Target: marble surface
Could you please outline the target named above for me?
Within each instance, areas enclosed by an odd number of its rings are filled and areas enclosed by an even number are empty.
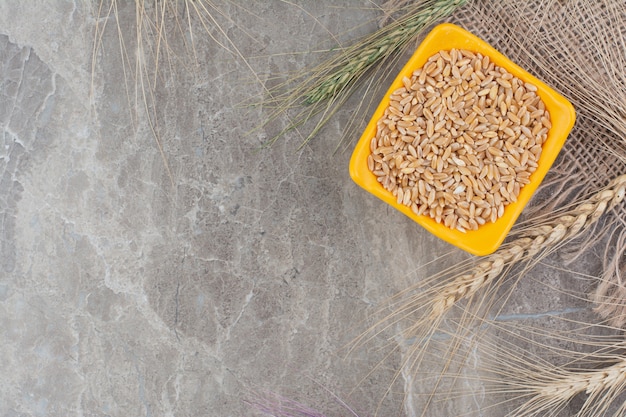
[[[400,351],[371,373],[386,353],[375,346],[347,355],[344,346],[365,329],[364,318],[384,300],[421,277],[410,272],[436,259],[441,267],[467,256],[415,226],[411,221],[359,189],[349,178],[347,167],[351,146],[344,152],[332,153],[352,112],[348,104],[311,142],[300,148],[301,137],[292,132],[267,150],[259,146],[286,123],[283,118],[258,129],[271,112],[265,107],[244,105],[286,74],[318,62],[323,49],[374,29],[379,12],[368,1],[288,2],[277,1],[217,2],[211,12],[216,19],[208,37],[197,16],[189,22],[181,0],[176,19],[170,19],[156,77],[149,40],[142,56],[137,51],[135,3],[118,0],[111,15],[96,2],[55,0],[44,2],[0,1],[0,123],[3,145],[0,149],[0,408],[0,416],[257,416],[246,400],[268,390],[314,406],[329,416],[350,415],[329,392],[347,401],[360,416],[421,414],[418,395],[403,404],[404,390],[414,390],[415,380],[402,375],[385,398],[388,385],[403,358]],[[568,307],[563,300],[530,290],[511,303],[511,314],[528,314]],[[446,414],[481,407],[478,393],[471,404],[445,403]],[[550,280],[566,279],[552,270],[539,270]],[[148,69],[136,67],[138,56]]]

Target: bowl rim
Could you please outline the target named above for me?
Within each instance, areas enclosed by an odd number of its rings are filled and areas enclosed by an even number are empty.
[[[573,105],[563,96],[509,59],[486,42],[459,26],[449,23],[445,23],[437,26],[427,35],[397,76],[382,99],[355,147],[349,163],[349,173],[354,182],[366,190],[406,215],[437,237],[474,255],[482,256],[494,253],[501,244],[549,170],[564,144],[575,122],[576,116]],[[408,207],[397,203],[395,197],[381,186],[367,167],[367,158],[370,154],[370,141],[375,136],[378,122],[389,104],[389,97],[392,92],[403,86],[403,76],[410,78],[414,70],[422,67],[429,58],[441,50],[449,50],[453,48],[469,50],[487,55],[494,64],[505,69],[523,81],[528,82],[537,87],[537,93],[541,98],[550,114],[552,126],[549,130],[536,171],[530,176],[530,182],[521,189],[517,201],[506,206],[503,216],[494,223],[487,223],[474,231],[461,232],[447,227],[426,215],[417,215]]]

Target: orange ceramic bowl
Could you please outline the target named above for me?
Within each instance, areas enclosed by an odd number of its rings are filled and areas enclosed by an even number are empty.
[[[571,103],[561,95],[517,65],[479,38],[459,27],[451,24],[441,24],[433,29],[400,72],[381,102],[356,146],[350,161],[350,175],[358,185],[403,213],[432,233],[447,242],[475,255],[487,255],[495,251],[499,247],[555,160],[575,122],[575,112]],[[428,216],[414,214],[409,207],[397,203],[396,198],[379,183],[373,173],[368,170],[367,159],[370,154],[370,143],[377,130],[377,123],[389,105],[389,97],[392,92],[403,86],[402,80],[404,76],[411,78],[413,71],[422,67],[431,56],[442,50],[449,50],[453,48],[464,49],[487,56],[498,66],[503,68],[523,81],[537,86],[537,93],[543,101],[551,119],[552,126],[549,131],[536,170],[530,177],[530,182],[522,188],[516,202],[505,206],[504,215],[493,223],[489,222],[472,231],[462,232],[444,226]]]

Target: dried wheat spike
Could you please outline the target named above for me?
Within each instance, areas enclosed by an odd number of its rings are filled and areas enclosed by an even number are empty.
[[[612,208],[622,201],[626,192],[626,175],[621,175],[610,182],[608,186],[573,209],[547,223],[524,230],[517,239],[512,241],[500,250],[493,254],[488,256],[468,273],[460,276],[444,288],[434,300],[431,315],[431,319],[439,318],[462,298],[470,297],[497,278],[506,266],[514,263],[523,258],[531,257],[542,251],[548,250],[555,245],[576,236],[583,230],[596,222],[603,213]]]
[[[539,415],[539,413],[557,409],[571,400],[578,394],[586,394],[584,403],[576,416],[591,416],[604,415],[610,405],[616,397],[626,389],[626,359],[621,358],[618,362],[604,368],[582,371],[559,370],[555,373],[543,375],[539,379],[546,379],[537,385],[531,384],[533,391],[526,403],[520,409],[520,415]],[[614,416],[623,415],[619,410]]]
[[[325,70],[317,83],[305,94],[304,103],[309,105],[326,100],[338,94],[384,57],[389,55],[398,50],[426,26],[440,18],[448,16],[457,8],[464,5],[468,0],[435,0],[437,1],[424,2],[417,12],[408,14],[397,22],[381,29],[373,36],[368,38],[368,42],[365,45],[358,43],[346,49],[338,58],[330,60],[330,67]]]
[[[576,395],[583,392],[589,395],[596,395],[605,390],[609,390],[618,387],[623,387],[626,382],[626,358],[611,366],[597,370],[581,372],[568,372],[561,376],[537,388],[537,396],[545,398],[552,398],[559,402],[563,402],[567,401]]]

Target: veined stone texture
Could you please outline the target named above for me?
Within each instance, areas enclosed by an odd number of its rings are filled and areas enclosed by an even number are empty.
[[[308,404],[328,416],[351,415],[331,393],[348,403],[359,416],[421,415],[419,376],[399,375],[390,393],[386,390],[404,358],[402,340],[380,340],[349,355],[345,346],[372,323],[366,319],[384,300],[430,273],[467,256],[432,236],[355,185],[349,177],[350,142],[346,151],[333,152],[359,98],[351,99],[314,140],[301,147],[302,136],[292,131],[269,148],[260,146],[287,125],[284,117],[263,126],[272,109],[250,105],[268,89],[294,72],[318,64],[328,49],[375,30],[380,12],[368,1],[281,2],[277,1],[215,1],[207,8],[215,20],[203,20],[196,14],[199,1],[144,2],[152,23],[155,5],[170,3],[162,36],[159,27],[145,23],[142,42],[138,42],[136,23],[143,1],[0,1],[0,402],[0,416],[260,416],[248,402],[257,395],[272,392]],[[510,315],[569,309],[572,300],[533,292],[532,284],[511,303]],[[438,404],[432,416],[479,410],[484,400],[477,377],[472,378],[472,398]],[[540,268],[536,275],[557,283],[568,275]],[[401,349],[387,357],[382,345],[398,343]],[[160,39],[158,69],[155,74],[155,39]],[[355,128],[348,137],[355,141],[361,133]],[[500,415],[496,409],[481,415]]]

